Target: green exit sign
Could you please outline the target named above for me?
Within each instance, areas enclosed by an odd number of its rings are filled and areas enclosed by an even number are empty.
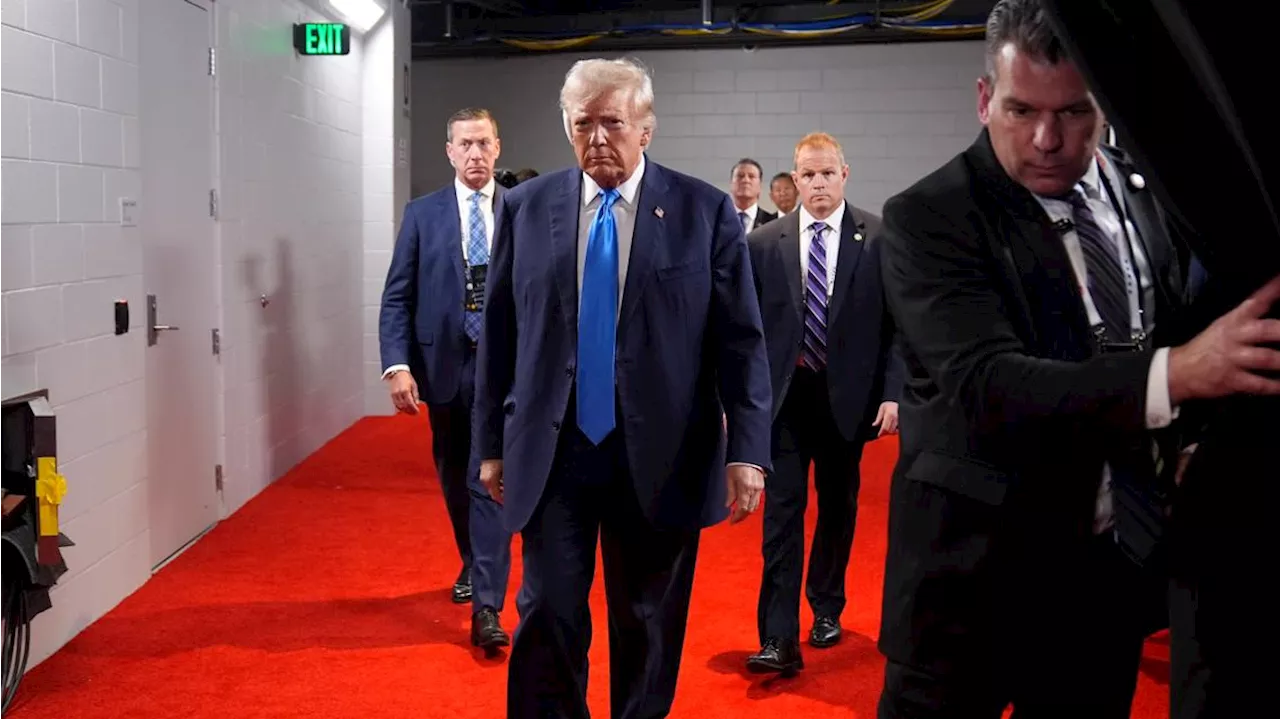
[[[293,40],[295,49],[302,55],[347,55],[350,51],[350,29],[346,24],[336,23],[301,23],[293,25]]]

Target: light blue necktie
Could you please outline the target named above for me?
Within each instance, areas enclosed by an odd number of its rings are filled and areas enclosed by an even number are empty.
[[[598,444],[615,428],[615,358],[617,314],[619,293],[618,280],[618,234],[612,207],[620,196],[616,189],[601,190],[602,200],[590,229],[581,289],[578,332],[577,421],[582,432],[593,444]]]
[[[481,213],[480,202],[484,196],[478,190],[470,198],[468,253],[468,265],[485,265],[489,262],[485,223]],[[482,311],[467,311],[464,319],[466,333],[473,342],[478,339],[482,322]]]

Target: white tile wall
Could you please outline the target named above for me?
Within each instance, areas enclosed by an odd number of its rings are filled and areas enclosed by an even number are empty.
[[[225,439],[224,502],[228,511],[234,510],[362,415],[360,272],[362,256],[362,40],[353,37],[351,54],[344,57],[298,57],[291,49],[290,24],[321,17],[311,6],[289,0],[219,0],[218,5],[218,107],[220,182],[222,357]]]
[[[5,396],[46,387],[59,417],[59,462],[71,488],[61,512],[62,529],[78,543],[64,552],[70,569],[53,592],[54,609],[36,618],[31,660],[40,661],[147,579],[149,568],[144,451],[146,438],[143,363],[145,339],[137,311],[132,318],[133,331],[119,337],[113,334],[112,300],[124,298],[141,308],[143,289],[137,229],[111,224],[105,201],[108,183],[137,183],[137,162],[125,164],[125,127],[137,128],[137,32],[124,30],[125,13],[136,24],[136,0],[4,0],[3,8],[2,130],[3,178],[3,392]]]
[[[841,140],[852,171],[847,198],[868,210],[878,213],[884,201],[966,147],[977,134],[975,83],[982,66],[981,42],[959,42],[795,48],[761,48],[749,53],[738,49],[660,51],[635,54],[653,70],[658,121],[651,157],[727,189],[730,168],[741,156],[755,157],[769,176],[790,168],[795,141],[811,130],[825,130]],[[584,53],[493,59],[418,61],[414,67],[414,131],[428,141],[415,144],[413,193],[431,192],[453,174],[437,141],[447,116],[461,106],[478,105],[494,110],[502,127],[503,155],[498,164],[514,169],[527,166],[546,172],[574,162],[563,132],[556,99],[565,71]]]
[[[394,240],[397,223],[394,201],[394,170],[396,155],[394,118],[391,112],[394,108],[396,83],[394,26],[382,23],[365,38],[365,56],[363,80],[364,153],[363,158],[364,222],[363,235],[364,261],[372,271],[379,263],[369,261],[388,254]],[[377,345],[366,338],[362,344],[364,385],[364,411],[368,414],[387,413],[390,401],[379,379]],[[362,324],[367,334],[370,326],[377,328],[377,304],[363,309]],[[376,279],[362,273],[362,295],[364,284]]]
[[[150,576],[146,474],[147,442],[142,257],[138,228],[119,225],[119,208],[106,198],[140,197],[138,29],[139,0],[2,0],[0,16],[2,212],[3,395],[47,387],[58,414],[60,463],[71,487],[62,509],[63,528],[79,545],[66,553],[70,570],[54,590],[54,608],[36,619],[31,660],[37,664],[143,583]],[[343,58],[297,58],[290,49],[290,23],[321,17],[317,0],[217,0],[218,66],[220,311],[223,340],[220,403],[226,508],[229,513],[363,414],[362,275],[365,218],[361,41]],[[134,307],[131,333],[112,334],[111,301],[122,296]]]

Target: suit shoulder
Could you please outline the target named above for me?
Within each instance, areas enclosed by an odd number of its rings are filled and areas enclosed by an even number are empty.
[[[712,205],[719,205],[728,201],[728,196],[724,191],[705,181],[700,179],[655,163],[655,168],[665,174],[669,188],[680,192],[693,198],[695,202],[705,202]]]
[[[885,224],[899,224],[908,217],[924,212],[940,216],[969,213],[974,205],[974,172],[963,152],[901,192],[891,197],[885,202],[880,219]]]
[[[510,207],[515,207],[529,201],[530,198],[547,196],[551,193],[558,192],[571,177],[581,172],[578,168],[567,168],[561,170],[540,175],[520,183],[506,192],[503,197],[503,202]]]
[[[411,207],[417,208],[426,207],[451,200],[456,196],[452,182],[434,191],[410,200],[408,204]]]
[[[758,247],[762,247],[779,240],[783,229],[783,223],[775,221],[771,221],[747,233],[746,238],[749,245],[754,248]]]

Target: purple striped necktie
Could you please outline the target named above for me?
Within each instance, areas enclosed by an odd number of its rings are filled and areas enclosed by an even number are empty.
[[[820,371],[826,367],[827,357],[827,346],[826,341],[828,309],[827,278],[827,257],[824,233],[829,228],[826,223],[819,221],[812,224],[813,235],[808,254],[808,266],[805,279],[805,304],[803,341],[801,359],[804,365],[815,371]]]

